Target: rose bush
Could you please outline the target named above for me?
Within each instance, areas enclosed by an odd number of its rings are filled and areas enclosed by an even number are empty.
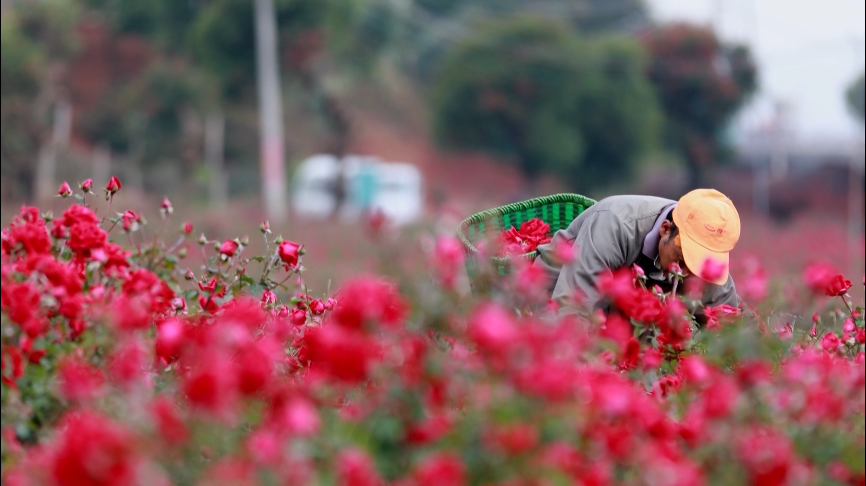
[[[793,318],[778,326],[779,310],[759,304],[767,293],[765,273],[755,268],[748,283],[748,307],[704,309],[709,324],[700,329],[689,311],[700,288],[690,289],[684,300],[644,288],[642,276],[626,269],[604,278],[599,287],[621,310],[621,316],[563,314],[544,302],[533,266],[520,267],[483,295],[467,294],[458,243],[445,236],[430,245],[428,273],[392,269],[388,275],[359,276],[318,294],[305,286],[302,244],[271,236],[267,223],[260,227],[267,252],[260,256],[247,256],[248,238],[212,241],[185,223],[173,234],[144,238],[147,223],[139,214],[98,215],[82,196],[58,218],[26,207],[2,233],[2,484],[445,484],[864,484],[864,311],[845,294],[852,284],[827,265],[805,271],[804,295],[835,296],[837,307],[825,308],[826,301],[812,301],[820,310],[808,323]],[[113,204],[123,186],[114,177],[105,190]],[[160,211],[170,229],[171,203],[164,200]],[[400,248],[383,250],[393,258]]]

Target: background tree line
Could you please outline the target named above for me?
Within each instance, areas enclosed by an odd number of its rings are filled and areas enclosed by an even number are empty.
[[[705,168],[725,160],[729,151],[722,134],[734,115],[757,89],[757,68],[746,46],[723,44],[708,27],[688,25],[653,25],[641,0],[477,0],[473,2],[448,0],[274,0],[284,107],[291,114],[285,130],[291,158],[303,157],[313,150],[344,154],[352,137],[354,108],[367,90],[378,90],[385,98],[395,76],[415,92],[422,105],[430,135],[446,150],[484,150],[519,168],[531,183],[543,174],[555,174],[577,190],[629,179],[647,154],[665,149],[690,169],[691,185],[701,185]],[[34,196],[40,153],[51,155],[69,140],[100,148],[139,172],[171,167],[182,177],[219,177],[219,166],[208,165],[208,139],[219,145],[219,158],[230,164],[256,166],[257,152],[255,25],[252,0],[150,0],[141,3],[110,0],[16,0],[2,5],[2,173],[4,197],[20,199]],[[847,94],[853,110],[863,117],[863,78]],[[68,137],[58,136],[59,107],[72,107]]]

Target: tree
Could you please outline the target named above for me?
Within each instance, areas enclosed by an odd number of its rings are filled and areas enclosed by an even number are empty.
[[[714,161],[719,159],[727,148],[722,135],[732,118],[757,87],[757,69],[747,48],[743,46],[722,44],[711,29],[685,24],[675,24],[657,28],[647,33],[642,39],[651,57],[648,75],[654,85],[667,119],[665,136],[667,144],[682,155],[690,171],[690,187],[702,186],[705,171]]]
[[[288,86],[300,87],[302,96],[308,100],[313,115],[321,118],[330,133],[323,149],[340,157],[346,153],[351,135],[351,125],[341,93],[333,88],[356,76],[368,77],[373,74],[379,61],[395,36],[394,12],[382,3],[363,0],[274,0],[278,29],[278,42],[281,48],[284,77]],[[211,72],[224,81],[224,96],[236,104],[248,99],[253,80],[250,76],[255,72],[250,53],[253,48],[252,14],[247,0],[219,0],[206,7],[193,25],[190,40],[195,57]],[[344,196],[339,181],[334,187],[338,209]]]
[[[0,153],[4,197],[27,199],[34,195],[34,189],[54,182],[39,180],[37,174],[46,161],[51,167],[47,172],[52,174],[55,161],[56,150],[46,155],[46,147],[56,144],[52,118],[55,106],[61,103],[66,104],[68,95],[63,76],[66,63],[76,50],[74,26],[80,12],[74,3],[57,0],[47,0],[42,2],[19,2],[3,7],[0,64],[0,106]]]
[[[474,34],[459,42],[445,57],[433,80],[431,95],[434,136],[440,144],[448,148],[482,150],[494,153],[518,165],[531,182],[543,172],[562,174],[576,186],[584,188],[593,183],[602,184],[631,175],[635,157],[651,146],[657,125],[658,115],[651,88],[643,78],[641,51],[637,45],[624,39],[584,41],[575,36],[570,26],[543,17],[517,17],[479,25]]]
[[[864,79],[864,74],[861,74],[849,87],[846,92],[846,101],[851,112],[863,122],[866,118],[866,91],[866,87]]]
[[[0,155],[2,162],[2,179],[4,196],[19,198],[28,196],[33,185],[32,157],[38,150],[40,128],[31,113],[30,105],[39,92],[39,82],[38,77],[44,68],[42,54],[37,45],[21,33],[17,17],[13,14],[4,12],[2,19],[2,34],[0,38],[0,104]]]
[[[406,16],[412,26],[403,33],[403,65],[417,79],[423,82],[429,82],[431,73],[457,37],[471,33],[479,21],[525,15],[542,17],[566,23],[582,35],[597,35],[632,32],[650,23],[643,0],[476,0],[471,2],[450,0],[413,0]]]

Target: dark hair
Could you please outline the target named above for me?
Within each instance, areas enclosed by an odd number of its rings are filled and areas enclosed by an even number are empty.
[[[673,210],[669,211],[665,219],[671,223],[670,232],[668,238],[675,238],[678,234],[679,231],[677,226],[673,218]]]

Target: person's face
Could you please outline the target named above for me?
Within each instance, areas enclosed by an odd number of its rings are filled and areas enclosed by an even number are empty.
[[[663,271],[667,274],[670,267],[673,263],[677,263],[686,277],[690,272],[684,260],[681,248],[676,243],[676,237],[671,238],[671,228],[672,226],[670,221],[664,221],[659,231],[660,236],[659,245],[659,262]]]

